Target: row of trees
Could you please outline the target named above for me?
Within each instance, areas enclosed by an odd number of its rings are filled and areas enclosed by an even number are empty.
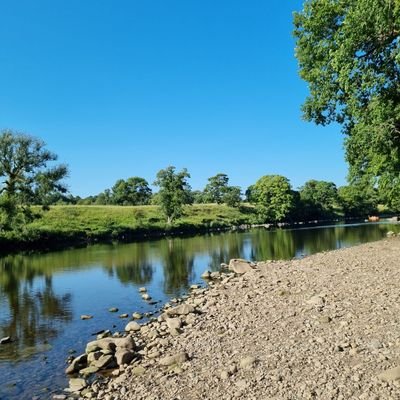
[[[355,185],[337,189],[335,183],[315,180],[308,181],[297,191],[293,190],[289,180],[281,175],[265,175],[247,189],[243,199],[241,188],[229,185],[229,178],[226,174],[220,173],[210,178],[203,191],[192,191],[189,182],[190,175],[186,169],[178,171],[172,166],[159,171],[153,184],[159,189],[154,194],[146,180],[139,177],[118,180],[113,187],[96,196],[82,199],[67,195],[66,187],[62,183],[68,172],[66,165],[51,165],[58,157],[44,148],[44,143],[38,139],[5,130],[0,136],[0,182],[0,225],[2,229],[9,229],[27,222],[33,217],[30,205],[35,204],[46,206],[56,203],[134,205],[158,204],[169,223],[182,216],[185,205],[196,203],[210,203],[225,204],[232,207],[239,207],[245,201],[252,204],[252,215],[256,215],[257,222],[305,221],[319,219],[329,219],[342,212],[347,216],[363,216],[375,211],[379,200],[376,190],[366,191],[364,187]]]

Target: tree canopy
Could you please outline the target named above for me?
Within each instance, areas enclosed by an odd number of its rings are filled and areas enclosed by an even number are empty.
[[[131,177],[126,180],[120,179],[116,182],[112,188],[112,192],[111,197],[113,204],[122,205],[145,205],[150,203],[152,192],[149,187],[148,183],[144,178],[136,177]]]
[[[267,175],[262,177],[253,185],[248,189],[247,194],[250,199],[256,206],[262,222],[280,222],[286,220],[295,207],[294,201],[294,197],[289,180],[283,176],[277,175]]]
[[[300,68],[300,75],[309,85],[309,95],[303,106],[304,117],[308,120],[324,125],[332,123],[341,124],[345,135],[346,158],[350,165],[349,174],[350,182],[361,187],[377,187],[388,204],[399,197],[400,191],[400,0],[306,0],[302,11],[294,15],[294,34],[297,40],[296,53]]]
[[[61,180],[69,173],[65,165],[48,166],[48,164],[57,160],[57,156],[45,148],[45,143],[37,138],[9,130],[2,130],[0,136],[0,207],[1,217],[0,224],[2,229],[11,229],[19,222],[30,215],[29,204],[36,204],[46,205],[55,194],[66,193],[66,188]]]
[[[157,174],[157,177],[154,184],[160,188],[157,194],[157,200],[163,212],[167,219],[167,223],[170,224],[175,219],[180,217],[183,212],[183,206],[190,203],[192,199],[190,192],[190,186],[187,180],[191,176],[185,168],[179,172],[175,172],[175,166],[170,166],[165,169],[160,170]]]

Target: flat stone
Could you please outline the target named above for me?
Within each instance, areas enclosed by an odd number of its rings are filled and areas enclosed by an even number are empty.
[[[180,318],[167,318],[166,321],[166,323],[169,329],[174,330],[179,330],[182,326],[182,322]]]
[[[140,376],[144,374],[145,374],[146,371],[145,368],[141,367],[136,367],[132,369],[132,374],[136,376]]]
[[[187,304],[182,304],[178,306],[167,310],[166,313],[167,315],[171,316],[178,315],[176,316],[183,315],[187,315],[191,313],[195,312],[195,308],[191,305]]]
[[[90,366],[86,368],[80,370],[79,373],[84,376],[89,376],[99,371],[99,368],[94,366]]]
[[[238,274],[244,274],[253,270],[249,261],[241,259],[231,259],[229,263],[229,269],[235,273]]]
[[[132,337],[128,336],[129,337],[122,338],[118,338],[114,339],[114,342],[116,346],[117,350],[124,349],[131,350],[135,350],[136,346],[136,345]]]
[[[129,332],[132,331],[140,331],[141,327],[137,322],[133,321],[130,321],[125,327],[125,331]]]
[[[386,382],[396,381],[400,379],[400,366],[393,368],[385,371],[379,375],[378,374],[378,379],[379,379]]]
[[[139,320],[143,318],[141,314],[136,312],[132,314],[132,318],[137,319],[135,320]]]
[[[120,310],[118,308],[114,307],[110,308],[109,307],[109,312],[114,313],[118,312]]]
[[[140,287],[142,288],[139,288],[139,292],[142,293],[148,292],[146,291],[148,290],[144,287]]]
[[[86,380],[81,378],[73,378],[69,380],[69,387],[72,392],[78,392],[82,390],[88,386],[88,384]]]
[[[114,357],[111,355],[104,355],[90,365],[99,369],[104,369],[107,367],[111,367],[112,364],[114,364]]]
[[[119,318],[124,319],[129,317],[129,314],[125,313],[124,313],[120,315],[119,314]]]
[[[174,355],[165,357],[163,358],[159,361],[160,365],[165,366],[170,366],[176,364],[180,364],[188,360],[188,357],[186,353],[185,352],[181,352]]]
[[[150,295],[146,293],[145,293],[141,295],[142,299],[148,301],[152,299]]]
[[[80,318],[82,320],[88,320],[93,318],[93,316],[91,315],[81,315]]]
[[[253,367],[256,362],[256,359],[253,357],[250,356],[246,357],[240,361],[240,367],[244,369],[249,369]]]
[[[95,351],[102,350],[111,351],[115,351],[116,346],[113,338],[106,338],[102,339],[89,342],[86,347],[86,352],[87,354]]]

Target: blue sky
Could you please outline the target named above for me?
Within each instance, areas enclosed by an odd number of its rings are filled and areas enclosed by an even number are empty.
[[[0,128],[10,128],[40,137],[70,168],[69,187],[72,193],[84,196],[97,193],[111,186],[117,179],[140,175],[152,183],[158,170],[169,165],[188,168],[192,176],[190,183],[195,190],[203,188],[209,177],[219,172],[228,173],[231,184],[246,188],[264,174],[281,174],[288,177],[295,188],[312,178],[333,181],[339,185],[345,184],[347,167],[344,161],[343,137],[338,126],[321,127],[302,121],[300,107],[307,93],[307,86],[298,76],[292,36],[292,11],[301,9],[302,1],[262,0],[155,0],[149,1],[107,0],[0,0]]]

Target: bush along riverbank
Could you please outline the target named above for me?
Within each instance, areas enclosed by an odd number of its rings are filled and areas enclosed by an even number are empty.
[[[398,262],[400,255],[400,239],[394,237],[377,242],[315,255],[300,260],[252,263],[242,260],[231,260],[228,271],[203,274],[209,285],[204,288],[193,285],[187,298],[173,300],[165,306],[158,318],[139,325],[134,319],[126,325],[126,333],[103,333],[97,340],[88,343],[85,354],[74,359],[67,369],[71,376],[69,392],[76,396],[100,399],[206,399],[309,398],[365,399],[376,398],[394,399],[400,397],[400,334],[398,328],[400,309],[397,286]],[[143,293],[143,297],[149,300],[151,294]],[[87,379],[97,372],[96,379]]]

